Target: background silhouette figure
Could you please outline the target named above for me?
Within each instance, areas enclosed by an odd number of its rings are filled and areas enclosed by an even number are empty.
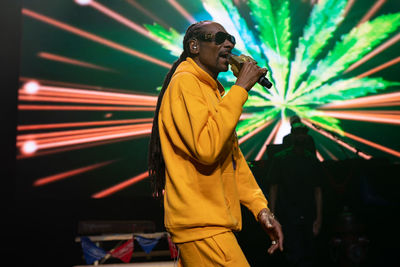
[[[274,155],[268,175],[270,183],[270,200],[271,210],[275,212],[281,223],[285,238],[283,255],[287,266],[315,266],[315,249],[314,242],[315,236],[319,233],[322,221],[322,202],[321,179],[322,173],[320,164],[315,155],[315,144],[312,137],[307,134],[308,128],[303,124],[298,116],[293,116],[290,121],[292,126],[291,133],[284,137],[282,150]]]

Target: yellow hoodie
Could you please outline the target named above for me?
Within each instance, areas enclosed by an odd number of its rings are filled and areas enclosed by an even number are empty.
[[[240,203],[246,206],[256,216],[263,208],[267,208],[267,201],[249,168],[238,146],[235,128],[241,114],[243,105],[249,96],[244,88],[234,85],[228,93],[222,98],[225,91],[222,85],[198,66],[191,58],[188,58],[177,67],[163,98],[159,115],[159,129],[162,151],[166,167],[166,181],[164,198],[165,220],[166,229],[170,232],[175,243],[181,243],[206,238],[222,232],[241,230],[242,224]]]

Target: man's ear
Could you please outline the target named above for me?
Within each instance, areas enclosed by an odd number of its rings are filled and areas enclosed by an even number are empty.
[[[190,53],[194,55],[197,55],[199,52],[199,45],[197,39],[193,39],[189,41],[189,45]]]

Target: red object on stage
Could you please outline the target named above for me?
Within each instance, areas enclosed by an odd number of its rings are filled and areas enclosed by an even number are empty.
[[[175,244],[172,241],[171,237],[168,234],[168,240],[169,248],[171,256],[171,258],[177,258],[178,256],[178,251]]]
[[[111,252],[111,254],[113,257],[121,259],[123,262],[128,263],[129,263],[132,257],[134,246],[133,238],[129,240],[121,245]]]

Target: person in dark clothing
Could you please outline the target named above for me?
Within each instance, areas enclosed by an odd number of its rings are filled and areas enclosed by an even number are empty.
[[[304,149],[307,151],[304,153],[310,153],[315,156],[316,152],[315,143],[313,139],[309,134],[308,136],[308,129],[301,121],[300,117],[296,116],[292,116],[290,119],[291,129],[291,133],[283,137],[283,146],[286,148],[293,146],[297,149]]]
[[[320,164],[315,155],[315,144],[313,138],[307,134],[308,128],[303,124],[298,116],[291,117],[291,123],[292,129],[290,134],[284,137],[283,148],[280,152],[275,154],[269,171],[270,187],[270,197],[271,211],[275,213],[280,219],[285,239],[284,258],[288,266],[315,266],[314,238],[319,233],[322,221],[322,195],[320,179],[322,174]]]

